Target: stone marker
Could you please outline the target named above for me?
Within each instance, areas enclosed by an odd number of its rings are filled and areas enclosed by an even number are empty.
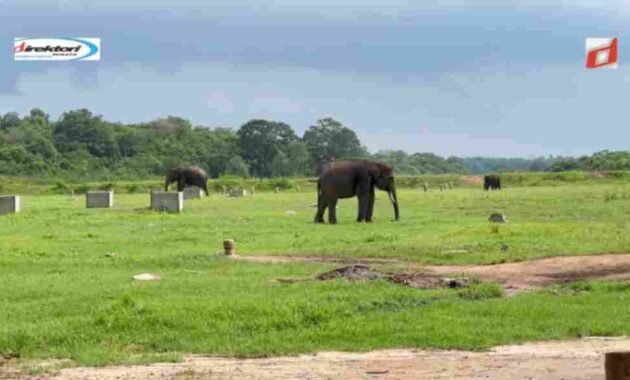
[[[159,211],[177,212],[178,213],[183,210],[184,204],[183,192],[151,192],[151,209]]]
[[[0,215],[5,214],[13,214],[21,212],[21,200],[20,196],[14,195],[10,195],[6,196],[0,196]]]
[[[624,352],[611,352],[605,353],[605,366],[606,380],[630,380],[630,351],[626,351]]]
[[[275,190],[276,193],[279,193],[280,192],[280,188],[278,187],[276,187]]]
[[[488,219],[488,220],[493,223],[504,223],[507,221],[507,217],[505,215],[498,213],[492,213]]]
[[[188,187],[183,189],[183,194],[184,200],[195,199],[204,198],[205,194],[202,189],[199,188],[195,186],[191,187]]]
[[[230,239],[225,239],[223,242],[224,251],[225,255],[232,256],[230,255],[235,255],[235,244],[234,240]]]
[[[114,201],[114,195],[113,191],[88,191],[86,194],[86,208],[112,208]]]

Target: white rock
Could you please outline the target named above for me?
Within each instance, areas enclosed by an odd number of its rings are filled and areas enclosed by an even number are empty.
[[[138,281],[160,281],[160,276],[154,274],[148,273],[143,273],[141,274],[140,274],[133,276],[133,280]]]

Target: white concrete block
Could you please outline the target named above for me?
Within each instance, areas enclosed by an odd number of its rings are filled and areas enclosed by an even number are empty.
[[[88,191],[86,194],[86,208],[112,208],[114,201],[114,195],[113,191]]]
[[[206,195],[205,194],[203,190],[197,187],[193,186],[194,187],[190,187],[184,188],[183,193],[184,200],[193,199],[197,199],[202,198]]]
[[[0,196],[0,215],[5,214],[12,214],[19,213],[21,208],[21,200],[20,196],[16,195],[10,195],[6,196]]]
[[[180,213],[183,209],[184,203],[184,199],[183,192],[151,192],[151,207],[153,210],[162,211],[175,212]]]

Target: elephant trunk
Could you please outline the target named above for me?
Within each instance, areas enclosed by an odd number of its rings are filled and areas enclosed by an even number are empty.
[[[395,188],[393,186],[388,192],[390,200],[393,206],[394,210],[394,216],[396,221],[399,220],[399,209],[397,197]]]

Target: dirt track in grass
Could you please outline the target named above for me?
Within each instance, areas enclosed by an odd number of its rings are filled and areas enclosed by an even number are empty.
[[[253,359],[243,359],[202,356],[187,356],[182,363],[157,364],[140,366],[118,366],[95,368],[69,368],[59,371],[56,375],[33,377],[29,379],[86,380],[195,379],[272,379],[277,380],[300,379],[458,379],[511,379],[515,380],[536,379],[604,380],[604,352],[627,350],[630,346],[630,338],[584,338],[577,340],[527,343],[520,345],[498,346],[487,352],[432,350],[414,350],[404,349],[375,351],[363,353],[329,352],[291,357],[277,357]]]
[[[626,281],[630,280],[630,254],[607,254],[603,255],[579,256],[566,256],[519,262],[488,265],[445,265],[421,265],[393,259],[342,259],[330,257],[270,256],[238,256],[233,259],[255,262],[268,263],[315,262],[350,264],[360,264],[375,268],[381,265],[396,264],[407,268],[407,273],[421,283],[424,278],[430,278],[462,275],[477,278],[484,282],[496,282],[501,284],[509,295],[522,291],[535,289],[554,284],[583,280],[611,280]]]

